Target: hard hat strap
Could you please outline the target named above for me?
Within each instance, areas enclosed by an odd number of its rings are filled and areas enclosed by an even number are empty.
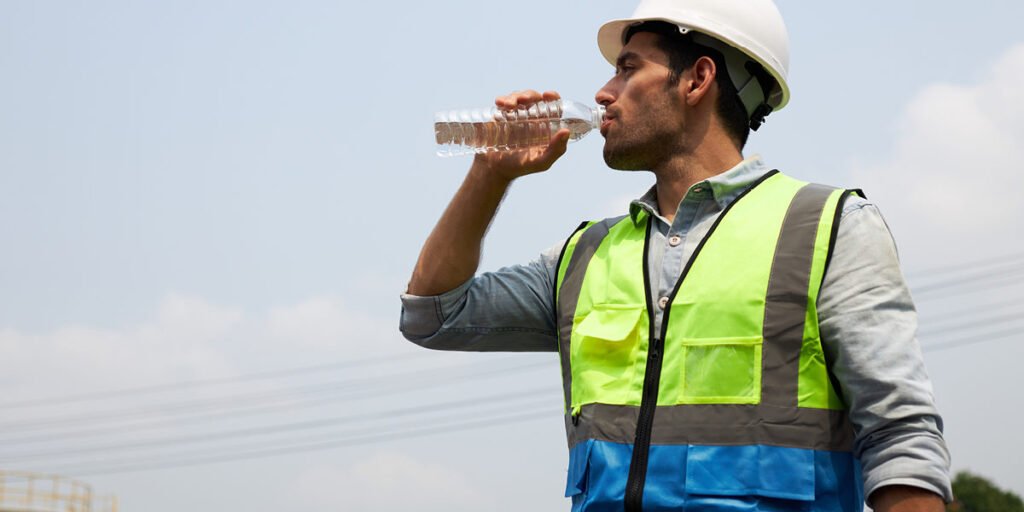
[[[765,103],[765,94],[757,78],[753,74],[748,74],[746,83],[741,86],[737,85],[737,93],[746,110],[748,118],[752,117],[758,106]]]

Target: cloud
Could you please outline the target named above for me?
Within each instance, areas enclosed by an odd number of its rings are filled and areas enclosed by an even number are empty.
[[[373,510],[377,511],[434,510],[492,510],[485,497],[464,474],[440,464],[423,462],[403,454],[388,452],[377,452],[369,457],[341,469],[328,466],[317,466],[298,474],[288,487],[288,501],[305,510]]]
[[[85,325],[70,325],[39,333],[25,332],[0,326],[0,389],[9,401],[54,395],[231,376],[240,373],[266,370],[268,364],[298,366],[327,357],[340,360],[412,349],[411,345],[398,341],[396,321],[383,319],[331,297],[315,297],[254,314],[244,312],[241,308],[214,304],[201,298],[172,293],[164,298],[151,321],[115,328],[102,328]]]
[[[178,338],[184,338],[198,343],[202,343],[222,336],[241,323],[244,315],[239,308],[217,306],[202,299],[173,293],[166,296],[162,302],[157,313],[157,324],[160,328],[163,335]]]
[[[1021,232],[1024,206],[1016,197],[1024,184],[1024,162],[1017,149],[1024,138],[1024,97],[1018,93],[1024,89],[1024,43],[1005,51],[994,63],[984,78],[972,85],[939,83],[923,88],[898,115],[889,159],[875,163],[858,165],[852,171],[853,182],[865,189],[870,197],[878,202],[899,240],[903,234],[934,250],[954,239],[964,243],[982,243],[986,240],[998,240],[1000,244],[1009,244],[1009,238],[999,233]],[[1015,247],[988,247],[1002,253]]]
[[[373,317],[349,306],[339,298],[328,296],[319,296],[310,298],[295,304],[277,307],[270,310],[266,320],[266,330],[269,335],[282,342],[286,341],[302,347],[323,350],[340,350],[344,348],[359,348],[368,352],[379,353],[381,350],[373,350],[369,347],[382,349],[397,348],[397,344],[379,342],[383,338],[395,338],[397,331],[397,323],[395,319],[386,320]]]
[[[162,302],[154,321],[121,329],[105,329],[81,325],[66,326],[42,333],[26,333],[8,328],[0,330],[0,358],[3,369],[6,396],[11,399],[73,389],[101,389],[124,386],[126,382],[150,382],[222,374],[231,366],[216,347],[216,343],[243,323],[244,317],[240,309],[216,306],[202,300],[170,293]]]

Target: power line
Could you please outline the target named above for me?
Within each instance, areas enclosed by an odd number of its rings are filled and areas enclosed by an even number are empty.
[[[933,352],[975,344],[996,340],[1016,335],[1020,336],[1024,333],[1024,329],[1016,328],[982,334],[977,336],[950,341],[949,342],[928,344],[922,347],[923,352]]]
[[[106,411],[99,413],[60,416],[5,424],[4,428],[11,430],[44,428],[48,425],[57,424],[62,427],[69,423],[79,426],[91,422],[109,423],[116,420],[141,416],[143,420],[148,416],[157,415],[166,420],[166,414],[178,411],[183,415],[192,416],[211,408],[216,409],[212,415],[218,417],[233,416],[235,412],[243,415],[287,408],[310,401],[293,399],[295,394],[315,394],[347,388],[350,392],[331,399],[345,398],[345,394],[356,394],[367,399],[372,398],[367,388],[367,384],[393,384],[396,376],[387,376],[314,386],[307,386],[264,392],[184,402],[132,410]],[[995,323],[1003,323],[1017,319],[1013,314],[947,327],[944,331],[957,330]],[[451,367],[439,369],[447,378],[434,382],[415,382],[422,386],[429,386],[466,377],[480,376],[478,371],[468,375],[451,373]],[[244,406],[257,406],[267,403],[268,398],[272,404],[286,398],[287,402],[255,411],[236,410]],[[403,375],[402,389],[411,381],[410,377],[425,376],[438,371],[434,369]],[[536,368],[541,365],[531,365],[504,369],[513,371]],[[383,395],[396,390],[378,387],[374,389]],[[260,375],[280,374],[286,371],[264,373]],[[927,336],[938,329],[921,332]],[[495,370],[484,370],[488,374],[493,374]],[[234,410],[224,411],[225,406]],[[356,364],[348,361],[347,365]]]
[[[115,430],[120,432],[129,429],[133,432],[158,430],[173,427],[185,427],[195,424],[205,424],[209,422],[286,412],[301,408],[308,404],[321,408],[332,402],[352,400],[352,396],[330,396],[318,398],[306,398],[299,401],[255,409],[236,411],[222,411],[201,415],[190,415],[184,422],[180,421],[170,424],[160,418],[149,419],[139,422],[121,423],[86,429],[69,430],[41,433],[33,431],[30,435],[17,436],[5,435],[5,440],[9,443],[25,444],[52,441],[56,436],[63,440],[88,438],[108,435]],[[379,393],[374,397],[379,398],[387,394],[409,393],[411,389],[395,387],[386,393]],[[449,384],[449,381],[416,386],[416,390],[428,389],[440,385]]]
[[[411,383],[418,388],[434,387],[469,378],[489,378],[509,373],[542,368],[544,364],[522,363],[502,368],[481,368],[479,364],[453,366],[395,375],[378,376],[331,383],[324,385],[305,386],[243,395],[194,400],[156,406],[149,406],[132,409],[70,414],[10,422],[0,425],[0,430],[11,432],[42,429],[52,426],[62,427],[69,424],[77,426],[92,423],[102,424],[135,418],[144,420],[153,417],[165,419],[169,413],[184,416],[193,416],[212,411],[209,416],[224,416],[241,409],[267,404],[295,402],[295,395],[314,395],[331,392],[341,394],[332,399],[356,397],[362,401],[393,393],[408,390]],[[273,406],[263,406],[267,410]]]
[[[1006,310],[1012,310],[1017,312],[1024,316],[1024,296],[1017,298],[1009,298],[1003,299],[997,302],[990,302],[977,304],[972,307],[966,307],[962,304],[958,304],[954,314],[944,313],[937,313],[922,310],[919,322],[921,326],[933,327],[937,324],[949,323],[951,321],[961,321],[966,318],[977,315],[1000,312]]]
[[[915,296],[929,294],[939,290],[965,286],[969,288],[976,287],[981,284],[991,284],[987,281],[998,280],[993,286],[1000,287],[1017,282],[1024,278],[1024,265],[1007,268],[1002,268],[960,276],[952,279],[910,287]]]
[[[307,405],[315,405],[319,408],[334,402],[349,402],[353,400],[365,400],[378,399],[388,395],[407,393],[409,388],[396,386],[383,392],[378,392],[370,396],[358,396],[358,389],[340,396],[308,397],[292,402],[276,405],[238,410],[219,410],[203,414],[187,414],[185,422],[188,424],[203,423],[250,416],[256,416],[293,410]],[[129,428],[133,432],[159,430],[174,426],[183,426],[181,421],[169,424],[165,418],[155,417],[153,418],[141,418],[134,421],[121,421],[116,424],[84,429],[50,431],[45,433],[33,431],[28,436],[6,435],[5,439],[8,443],[27,444],[52,441],[57,435],[63,440],[97,437],[110,434],[112,430],[122,431]],[[416,391],[442,386],[451,382],[445,381],[422,384],[414,383]],[[492,371],[481,378],[496,377],[509,372],[499,371]]]
[[[115,461],[107,466],[89,466],[58,468],[58,472],[76,477],[142,471],[209,464],[249,459],[293,454],[310,451],[360,445],[386,441],[395,441],[423,436],[501,426],[559,415],[557,411],[550,409],[545,409],[500,416],[494,416],[481,420],[461,422],[337,439],[235,453],[156,461],[141,459],[119,463]]]
[[[921,337],[937,335],[968,329],[998,325],[1016,321],[1024,320],[1024,316],[1020,313],[1012,313],[1010,314],[998,315],[959,323],[949,326],[943,326],[940,323],[940,327],[933,326],[929,329],[919,331],[918,336]]]
[[[350,368],[402,361],[426,357],[428,353],[415,353],[411,354],[376,356],[360,359],[252,373],[229,377],[224,377],[174,382],[119,389],[96,391],[68,395],[30,399],[11,402],[0,403],[0,409],[11,409],[31,407],[59,405],[111,398],[121,398],[134,395],[140,395],[200,387],[215,386],[234,383],[273,379],[329,371],[334,371]]]
[[[361,359],[252,373],[235,376],[204,379],[89,392],[0,403],[0,410],[5,409],[59,405],[70,403],[164,392],[191,388],[217,386],[234,383],[257,381],[363,366],[391,363],[425,357],[426,353],[374,356]],[[1014,284],[1024,278],[1024,265],[1016,265],[1017,260],[1024,260],[1024,253],[1016,253],[959,264],[946,265],[915,272],[909,275],[930,277],[956,271],[962,273],[965,268],[972,270],[1007,263],[1011,265],[968,276],[959,276],[955,279],[923,284],[912,288],[916,295],[926,295],[936,290],[963,285],[977,285],[979,280],[1001,279],[999,286]]]
[[[349,398],[345,395],[355,395],[367,399],[400,391],[408,384],[416,384],[420,387],[429,387],[464,378],[480,376],[478,372],[468,374],[453,374],[448,367],[439,370],[448,377],[434,382],[412,382],[411,377],[435,373],[436,369],[422,371],[404,375],[402,385],[381,388],[379,384],[394,384],[393,376],[373,378],[379,386],[367,389],[372,382],[365,379],[332,383],[325,386],[305,387],[224,397],[137,409],[62,416],[11,423],[2,426],[9,430],[39,429],[55,425],[60,429],[68,424],[76,426],[93,423],[109,423],[124,419],[135,419],[136,428],[149,428],[166,426],[167,414],[172,413],[185,416],[197,416],[222,418],[260,414],[277,410],[287,410],[315,401],[309,396],[296,399],[295,394],[318,394],[348,389],[339,396],[315,399],[317,404]],[[948,327],[946,331],[1005,322],[1015,319],[1013,315],[1004,315],[999,317]],[[71,431],[64,434],[75,436],[87,436],[106,433],[106,429]],[[39,437],[48,439],[60,434],[51,433],[42,436],[17,438],[20,443],[34,441]],[[532,369],[534,365],[515,367],[502,371]],[[136,425],[140,420],[144,421],[155,416],[160,420]],[[922,335],[929,335],[937,330],[922,331]],[[203,414],[205,409],[215,409],[209,414]],[[496,370],[483,370],[490,376]]]
[[[1017,261],[1024,260],[1024,252],[1019,253],[1014,253],[972,261],[938,266],[924,269],[907,273],[907,277],[926,276],[930,277],[943,274],[956,272],[957,273],[963,272],[966,269],[972,269],[1000,264],[1009,261]]]
[[[927,344],[923,347],[924,351],[929,352],[1000,339],[1016,334],[1021,333],[1021,329],[1016,328],[972,337],[958,339],[940,343],[935,343]],[[234,431],[234,433],[245,434],[254,432],[260,429],[288,428],[289,425],[282,426],[263,427],[255,429],[245,429],[242,431]],[[211,435],[220,438],[230,435],[229,433],[216,433]],[[970,323],[970,325],[963,325],[957,329],[966,329],[980,323]],[[317,422],[306,422],[305,425],[313,425]],[[986,318],[985,324],[990,323],[991,318]],[[340,419],[328,420],[329,421],[348,421]],[[158,444],[155,440],[146,444]],[[1012,317],[1004,315],[1002,317],[1010,319]],[[291,424],[296,428],[301,428],[296,424]],[[191,438],[198,438],[202,436],[191,436]],[[169,440],[176,442],[180,440],[170,439]],[[27,456],[24,454],[16,457]]]
[[[265,413],[316,401],[319,405],[329,401],[368,399],[507,372],[541,368],[545,364],[532,364],[494,370],[474,363],[469,371],[459,372],[462,367],[421,370],[409,373],[348,380],[313,386],[303,386],[208,399],[183,401],[163,406],[101,412],[102,420],[95,415],[66,415],[5,424],[0,426],[36,430],[55,424],[117,424],[107,428],[53,433],[21,438],[16,442],[66,440],[69,436],[109,434],[125,427],[124,419],[149,420],[150,425],[167,426],[163,420],[169,414],[187,417],[222,418]],[[327,447],[347,446],[422,436],[441,431],[457,431],[493,423],[498,417],[487,420],[473,420],[485,409],[477,408],[467,421],[449,424],[419,423],[417,428],[391,431],[377,427],[360,432],[333,433],[329,439],[311,443],[309,439],[284,439],[290,445],[266,447],[264,443],[228,447],[226,452],[211,454],[208,450],[155,461],[150,457],[124,460],[111,459],[68,466],[88,471],[74,474],[99,474],[194,465],[278,455]],[[15,460],[38,459],[56,455],[76,456],[92,453],[142,449],[147,450],[164,449],[177,445],[301,432],[358,421],[429,415],[431,406],[414,406],[363,415],[354,415],[139,441],[14,454]],[[376,357],[358,360],[228,377],[77,394],[68,396],[9,402],[0,408],[10,408],[65,404],[79,401],[199,388],[237,382],[248,382],[356,366],[395,363],[396,358]],[[988,291],[1014,283],[1024,278],[1024,266],[1002,264],[1008,257],[990,260],[990,269],[976,264],[970,274],[931,282],[914,290],[925,295],[942,290],[959,294],[979,288]],[[1008,324],[1022,317],[1018,314],[998,314],[925,330],[921,334],[930,335]],[[924,345],[924,352],[933,352],[1005,338],[1023,332],[1019,327]],[[479,398],[434,404],[442,408],[458,408]],[[958,320],[963,319],[964,310],[959,310]],[[208,409],[217,409],[211,414],[202,414]],[[296,402],[295,394],[305,396]],[[329,395],[313,399],[310,395]]]
[[[453,421],[411,429],[382,432],[374,428],[366,429],[361,433],[346,432],[340,440],[333,437],[310,443],[308,439],[299,444],[289,444],[267,448],[263,442],[257,447],[246,445],[230,447],[228,452],[215,454],[203,453],[193,453],[181,458],[154,461],[151,457],[126,460],[98,461],[92,466],[85,465],[71,466],[61,472],[78,476],[117,473],[216,463],[297,453],[307,451],[405,439],[446,432],[451,432],[512,423],[536,418],[553,413],[545,410],[501,416],[495,416],[485,420]],[[978,336],[925,346],[923,351],[930,352],[1003,338],[1020,333],[1020,329],[1008,329]],[[470,418],[475,418],[486,410],[473,410]],[[457,402],[447,403],[454,407]],[[470,403],[479,399],[469,399]],[[381,413],[384,418],[388,413]]]
[[[981,292],[988,293],[992,293],[998,290],[1008,288],[1017,289],[1020,282],[1024,280],[1024,274],[1000,277],[994,275],[989,282],[980,281],[976,282],[963,283],[957,286],[951,286],[946,290],[932,289],[924,291],[923,293],[911,288],[916,303],[923,303],[953,298],[962,301],[962,297],[968,294]]]
[[[369,413],[349,415],[316,420],[230,430],[209,433],[132,442],[122,442],[82,447],[64,447],[40,451],[9,454],[5,454],[1,457],[5,462],[30,460],[58,456],[64,457],[99,452],[113,452],[153,447],[162,448],[182,444],[210,442],[219,440],[261,436],[311,430],[377,419],[387,419],[438,413],[473,406],[475,414],[489,411],[480,404],[497,404],[501,410],[525,398],[534,398],[551,390],[548,386],[510,393],[506,393],[417,406],[396,408]]]
[[[483,421],[473,420],[482,414],[487,415],[487,411],[479,407],[470,413],[468,421],[454,421],[446,419],[449,423],[421,425],[415,429],[383,431],[379,428],[373,427],[357,432],[343,432],[341,438],[337,438],[338,432],[325,440],[311,442],[304,438],[300,444],[295,444],[293,439],[287,439],[288,444],[267,447],[265,442],[230,446],[225,453],[211,454],[207,451],[189,454],[182,457],[156,461],[151,457],[122,460],[95,461],[92,465],[80,463],[63,472],[82,475],[114,473],[206,464],[289,454],[327,448],[414,437],[447,431],[456,431],[500,423],[506,419],[505,423],[515,422],[521,415],[498,417]],[[1020,333],[1020,329],[1011,329],[925,346],[924,350],[929,352],[1003,338]],[[259,428],[240,431],[207,434],[208,439],[233,438],[257,435],[255,431],[279,428],[287,432],[289,428],[301,429],[299,424],[287,424]],[[492,402],[485,397],[441,403],[437,406],[456,408],[462,402]],[[175,442],[185,442],[181,437],[171,442],[154,441],[146,444],[166,447]],[[387,419],[388,414],[401,414],[399,410],[375,414],[379,417]],[[501,410],[505,410],[505,404],[501,402]],[[102,449],[110,449],[109,445]]]
[[[253,428],[158,440],[152,440],[129,444],[120,443],[116,445],[83,448],[68,450],[52,450],[48,452],[25,453],[8,455],[3,458],[18,460],[56,454],[83,453],[146,446],[165,446],[180,443],[197,442],[290,431],[325,426],[331,423],[342,423],[364,419],[381,418],[426,412],[431,409],[439,409],[454,408],[473,403],[487,403],[522,397],[544,391],[544,387],[525,392],[500,395],[494,397],[475,398],[426,406],[399,409],[374,413],[363,416],[350,416]],[[1008,329],[1001,331],[939,343],[926,344],[922,349],[926,352],[931,352],[999,339],[1022,332],[1020,329]]]

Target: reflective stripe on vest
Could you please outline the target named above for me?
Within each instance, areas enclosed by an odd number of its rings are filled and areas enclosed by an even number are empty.
[[[725,209],[687,263],[664,311],[662,331],[653,332],[646,249],[651,220],[642,212],[635,222],[626,216],[585,226],[571,237],[560,259],[556,292],[557,316],[569,447],[588,439],[635,444],[634,453],[645,444],[763,445],[850,452],[854,437],[846,412],[831,383],[820,343],[815,306],[845,191],[808,184],[771,172]],[[631,481],[636,471],[641,488],[645,469],[631,467]],[[646,404],[651,418],[639,420]]]

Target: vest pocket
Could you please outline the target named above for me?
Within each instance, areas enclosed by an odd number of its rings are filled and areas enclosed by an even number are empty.
[[[815,500],[815,464],[814,451],[802,449],[761,445],[731,446],[709,446],[689,445],[688,449],[685,482],[686,494],[721,496],[755,496],[800,502],[809,502]],[[799,510],[803,507],[794,503],[795,507],[785,510]]]
[[[639,326],[645,310],[643,305],[598,304],[582,318],[577,318],[573,331],[571,352],[572,358],[572,405],[597,402],[615,404],[639,403],[640,387],[633,384],[639,348]]]
[[[760,403],[761,381],[762,337],[745,337],[684,339],[681,344],[682,353],[681,370],[681,391],[678,403],[708,403],[751,404]]]

